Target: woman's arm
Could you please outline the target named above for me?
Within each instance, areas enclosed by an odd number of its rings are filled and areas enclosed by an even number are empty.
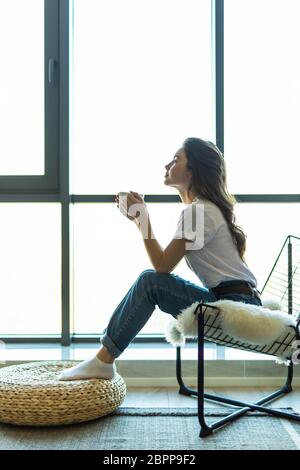
[[[139,230],[143,237],[144,244],[149,257],[152,264],[155,270],[161,273],[167,273],[172,272],[186,253],[186,240],[182,239],[173,239],[165,249],[164,251],[156,239],[154,234],[152,230],[150,219],[148,214],[148,237],[145,237],[145,231],[142,230],[140,225],[138,225]]]
[[[186,252],[186,246],[187,240],[183,239],[173,239],[164,251],[156,239],[153,232],[150,219],[146,204],[136,192],[131,191],[127,197],[127,209],[126,217],[133,221],[138,228],[143,238],[144,244],[150,260],[155,270],[162,273],[169,273],[175,268]],[[116,201],[119,205],[119,199],[117,194]]]

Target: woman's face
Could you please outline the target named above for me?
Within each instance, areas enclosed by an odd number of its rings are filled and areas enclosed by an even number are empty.
[[[191,180],[192,175],[191,171],[186,168],[187,163],[188,163],[186,155],[184,149],[180,148],[176,153],[172,161],[165,165],[166,171],[165,177],[164,184],[170,186],[183,190],[187,190]]]

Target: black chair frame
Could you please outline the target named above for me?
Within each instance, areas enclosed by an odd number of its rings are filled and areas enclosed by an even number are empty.
[[[181,347],[177,347],[176,362],[176,373],[179,386],[179,393],[184,395],[197,397],[198,407],[198,418],[200,426],[200,437],[205,437],[211,434],[215,430],[231,422],[245,414],[246,412],[255,410],[267,413],[274,416],[300,422],[300,415],[277,410],[263,405],[276,399],[292,391],[293,369],[293,364],[292,359],[287,367],[287,376],[285,384],[281,388],[253,403],[244,402],[239,400],[235,400],[225,397],[209,394],[204,392],[204,345],[205,341],[204,332],[204,318],[203,307],[218,308],[208,304],[200,302],[193,313],[197,316],[198,332],[198,351],[197,384],[197,390],[189,388],[183,383],[181,368]],[[226,416],[208,425],[205,419],[204,399],[211,400],[215,402],[232,405],[240,408]],[[299,328],[300,319],[294,328],[295,330],[295,339],[300,341]]]

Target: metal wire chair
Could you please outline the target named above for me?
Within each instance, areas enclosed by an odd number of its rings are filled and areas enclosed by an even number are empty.
[[[198,418],[200,426],[200,437],[205,437],[222,426],[233,421],[247,412],[253,410],[262,411],[275,416],[292,420],[300,421],[300,415],[277,410],[263,405],[276,399],[292,391],[293,369],[293,363],[290,356],[290,362],[287,369],[287,376],[285,384],[279,389],[255,402],[251,403],[210,394],[204,392],[204,344],[206,340],[212,341],[227,346],[254,352],[273,355],[280,347],[284,349],[294,341],[300,339],[299,327],[300,317],[295,327],[291,327],[290,333],[283,338],[278,338],[273,346],[250,346],[225,335],[215,330],[205,317],[205,311],[207,307],[218,309],[209,304],[200,302],[194,312],[198,321],[198,365],[197,390],[189,388],[183,383],[181,364],[181,347],[176,347],[176,373],[179,386],[179,393],[188,396],[196,396],[198,400]],[[263,294],[275,298],[281,302],[283,311],[296,316],[300,315],[300,238],[292,235],[288,235],[283,245],[261,292]],[[204,414],[204,399],[240,407],[235,411],[209,425],[206,422]]]

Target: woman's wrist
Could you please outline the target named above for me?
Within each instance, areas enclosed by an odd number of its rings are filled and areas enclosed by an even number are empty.
[[[142,234],[144,238],[148,238],[148,230],[150,225],[150,221],[149,214],[147,210],[147,208],[143,208],[138,217],[134,218],[136,219],[134,220],[139,230]]]

